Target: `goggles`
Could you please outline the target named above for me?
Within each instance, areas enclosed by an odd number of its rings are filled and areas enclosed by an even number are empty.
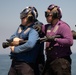
[[[28,16],[24,13],[21,13],[20,15],[20,19],[23,19],[27,17]]]
[[[46,18],[50,16],[52,16],[51,12],[46,12],[45,10],[45,16]]]

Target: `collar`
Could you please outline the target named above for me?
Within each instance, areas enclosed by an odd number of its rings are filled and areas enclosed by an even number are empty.
[[[34,23],[30,24],[32,25],[26,26],[25,26],[21,24],[20,26],[24,31],[24,29],[29,27],[33,27]]]

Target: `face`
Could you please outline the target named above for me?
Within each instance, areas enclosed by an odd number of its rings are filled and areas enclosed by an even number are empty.
[[[47,10],[45,13],[46,21],[49,23],[53,22],[52,21],[52,14],[50,10]]]
[[[25,17],[23,18],[21,18],[21,24],[24,25],[28,25],[26,24],[27,22],[27,18]]]

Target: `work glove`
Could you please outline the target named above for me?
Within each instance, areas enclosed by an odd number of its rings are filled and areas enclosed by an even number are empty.
[[[40,42],[49,42],[54,41],[55,37],[53,36],[46,36],[44,37],[39,39]]]
[[[55,37],[56,36],[46,36],[46,40],[47,42],[51,42],[54,41]]]
[[[51,42],[56,41],[55,38],[61,38],[61,36],[59,35],[56,35],[52,36],[46,36],[42,38],[39,39],[39,41],[44,42]]]
[[[46,36],[48,42],[56,41],[56,38],[62,38],[62,36],[60,35],[56,35],[52,36]]]
[[[36,31],[41,32],[42,27],[42,23],[38,21],[36,22],[35,23],[33,27]]]

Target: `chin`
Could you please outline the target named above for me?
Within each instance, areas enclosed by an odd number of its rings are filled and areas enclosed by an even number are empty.
[[[22,25],[26,25],[24,24],[22,23]]]

